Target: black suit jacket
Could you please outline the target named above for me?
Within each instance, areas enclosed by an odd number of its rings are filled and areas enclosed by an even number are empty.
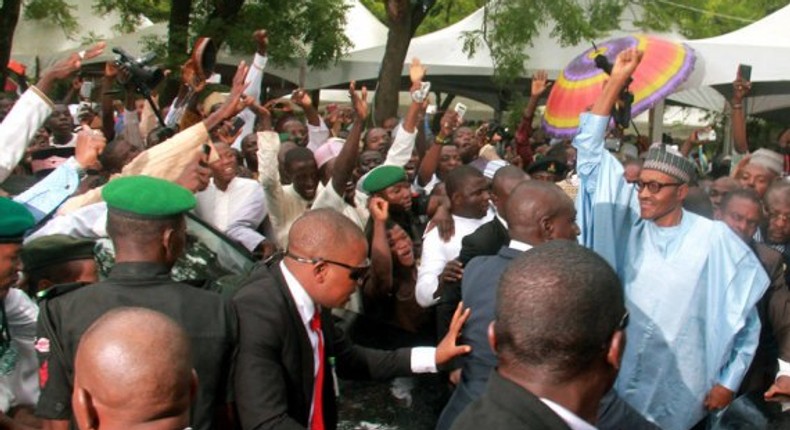
[[[469,405],[453,424],[451,430],[512,429],[549,430],[569,430],[568,425],[544,403],[533,394],[514,383],[493,372],[491,376],[485,393],[480,399]]]
[[[502,247],[508,245],[510,239],[508,231],[498,218],[494,216],[492,220],[480,226],[476,231],[462,239],[462,247],[458,259],[464,267],[473,257],[496,255]],[[442,339],[447,332],[454,312],[461,299],[461,282],[456,282],[446,283],[442,286],[441,299],[436,307],[437,319],[437,338]]]
[[[252,271],[246,283],[234,297],[233,304],[239,317],[239,347],[234,375],[236,401],[243,429],[304,429],[308,423],[313,394],[314,370],[313,353],[306,330],[280,269],[278,260],[268,266],[261,264]],[[341,330],[334,325],[330,311],[325,308],[322,313],[322,328],[325,345],[324,416],[326,429],[336,429],[337,413],[335,402],[333,362],[337,373],[341,378],[380,379],[411,374],[409,349],[382,351],[363,348],[353,345]]]

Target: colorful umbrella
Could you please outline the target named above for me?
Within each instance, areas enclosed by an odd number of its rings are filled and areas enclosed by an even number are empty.
[[[657,102],[674,92],[692,73],[696,59],[693,49],[683,43],[666,40],[654,36],[642,35],[632,35],[609,40],[599,45],[597,50],[591,48],[576,58],[563,70],[553,86],[552,90],[547,102],[543,125],[547,133],[556,137],[572,137],[576,134],[580,113],[589,108],[601,93],[603,84],[607,77],[606,73],[595,66],[595,57],[600,53],[606,56],[613,65],[617,55],[623,50],[634,47],[644,52],[643,59],[633,75],[633,81],[629,87],[634,96],[631,115],[635,116],[647,110]]]

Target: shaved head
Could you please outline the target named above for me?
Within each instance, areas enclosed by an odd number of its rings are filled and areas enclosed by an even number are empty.
[[[366,240],[363,232],[357,225],[344,215],[332,209],[325,208],[312,210],[307,212],[294,222],[289,232],[288,244],[290,249],[296,249],[310,256],[329,253],[329,250],[336,249],[340,250],[352,243]]]
[[[363,275],[358,276],[354,275],[358,270],[366,273],[369,268],[367,241],[363,232],[355,223],[339,212],[328,208],[308,211],[294,222],[289,232],[288,248],[284,262],[288,269],[297,279],[314,302],[328,308],[342,307],[364,279]]]
[[[93,323],[83,335],[76,353],[74,389],[72,402],[80,428],[98,428],[99,424],[108,428],[131,428],[136,424],[161,421],[164,428],[171,426],[185,428],[189,423],[189,409],[197,388],[197,382],[192,369],[191,351],[187,334],[178,324],[161,313],[141,308],[120,308],[107,313]]]
[[[512,191],[505,209],[505,214],[511,238],[534,246],[554,238],[567,239],[574,239],[576,235],[566,231],[569,223],[575,224],[575,210],[573,202],[558,186],[553,183],[542,181],[531,180],[521,182]],[[555,225],[555,221],[564,221],[556,225],[556,227],[563,227],[555,232]]]
[[[614,332],[619,329],[626,311],[622,286],[615,272],[600,256],[574,242],[559,240],[541,245],[524,253],[513,260],[501,278],[498,286],[496,317],[494,329],[500,367],[537,369],[550,380],[561,383],[587,370],[599,360],[603,362],[607,353],[606,347]]]
[[[497,170],[493,178],[491,198],[492,202],[496,207],[498,214],[507,220],[506,215],[506,204],[514,188],[520,183],[530,178],[521,168],[513,165],[507,165]]]

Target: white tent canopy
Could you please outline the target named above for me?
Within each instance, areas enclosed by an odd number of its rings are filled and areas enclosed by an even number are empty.
[[[125,36],[115,28],[122,21],[119,13],[113,12],[106,15],[97,15],[92,8],[93,0],[69,0],[69,4],[74,7],[72,13],[78,25],[76,32],[69,38],[59,26],[43,20],[31,20],[24,18],[24,10],[15,29],[12,49],[11,58],[32,67],[37,56],[45,66],[59,56],[58,54],[79,48],[85,39],[107,40]],[[144,18],[139,30],[152,26],[151,22]]]
[[[748,64],[753,66],[751,78],[753,82],[773,82],[790,80],[790,6],[787,6],[760,20],[733,32],[718,37],[687,41],[689,45],[694,48],[704,63],[704,67],[698,67],[697,72],[701,77],[699,84],[703,86],[726,85],[733,81],[739,64]]]

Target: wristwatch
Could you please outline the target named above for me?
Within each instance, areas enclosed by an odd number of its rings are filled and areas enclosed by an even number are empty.
[[[411,98],[413,102],[418,103],[423,103],[427,95],[420,90],[419,89],[412,92],[411,93]]]

